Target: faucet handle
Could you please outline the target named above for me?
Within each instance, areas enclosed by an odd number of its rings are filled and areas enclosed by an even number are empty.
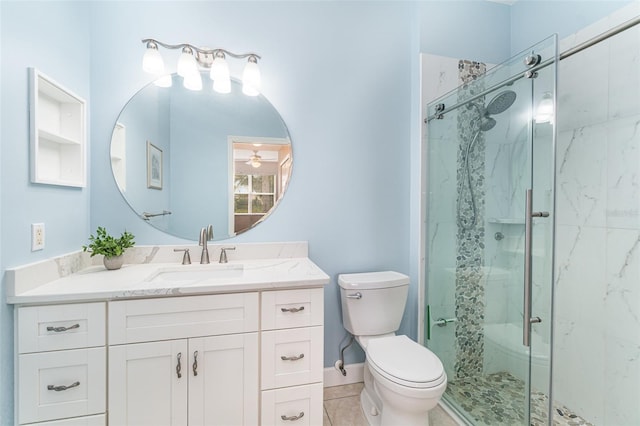
[[[219,263],[228,263],[228,260],[226,251],[229,250],[234,250],[237,248],[235,247],[222,247],[221,250],[219,261]]]
[[[190,254],[189,252],[189,248],[179,249],[175,249],[174,247],[174,252],[178,252],[183,251],[184,253],[182,261],[182,264],[185,265],[191,264]]]

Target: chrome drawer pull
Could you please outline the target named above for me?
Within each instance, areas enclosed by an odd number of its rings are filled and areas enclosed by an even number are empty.
[[[289,312],[294,313],[305,310],[304,309],[304,306],[302,306],[298,308],[281,308],[281,311],[284,312]]]
[[[64,326],[58,327],[49,326],[45,329],[48,331],[59,332],[64,332],[72,329],[76,329],[80,327],[80,324],[77,323],[68,327],[62,327]]]
[[[197,376],[198,372],[197,374],[198,362],[197,364],[198,351],[195,351],[194,354],[194,362],[192,368],[194,377],[195,376]]]
[[[60,386],[48,385],[47,388],[48,390],[52,390],[57,392],[62,391],[63,391],[76,387],[80,385],[80,381],[77,381],[68,386],[64,385],[58,385]]]
[[[304,354],[302,353],[298,356],[290,356],[292,357],[281,356],[281,360],[286,361],[296,361],[301,359],[304,358]]]
[[[297,416],[289,416],[281,415],[281,419],[284,421],[294,421],[298,420],[304,416],[304,412],[299,412],[301,413]]]
[[[181,353],[180,351],[177,355],[177,359],[176,372],[178,378],[180,378],[182,377],[181,372]]]

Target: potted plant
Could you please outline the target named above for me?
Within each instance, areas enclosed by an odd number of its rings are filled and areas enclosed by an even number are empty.
[[[116,238],[108,234],[104,227],[97,227],[96,236],[90,234],[88,245],[82,246],[83,251],[91,253],[91,257],[99,254],[104,256],[103,262],[106,268],[110,270],[119,269],[122,265],[124,260],[123,257],[124,251],[128,248],[133,247],[135,243],[134,239],[134,235],[125,230],[125,232],[121,234],[120,238]]]

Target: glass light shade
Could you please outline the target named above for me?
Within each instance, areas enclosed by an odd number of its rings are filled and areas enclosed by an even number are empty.
[[[143,57],[143,62],[142,66],[144,71],[149,73],[161,75],[164,71],[164,63],[161,55],[156,46],[148,46]]]
[[[154,83],[156,86],[161,87],[171,87],[172,85],[172,78],[170,74],[168,74],[158,78]]]
[[[254,168],[258,168],[262,165],[261,164],[260,160],[256,159],[252,159],[251,162],[251,166]]]
[[[216,57],[213,62],[211,67],[210,76],[213,81],[213,88],[215,92],[222,93],[231,93],[231,88],[230,73],[228,65],[224,58],[225,57]]]
[[[545,93],[536,110],[535,117],[536,123],[547,123],[552,121],[554,113],[554,106],[552,97],[550,93]]]
[[[197,70],[196,72],[188,75],[184,77],[183,84],[184,87],[190,90],[197,91],[202,90],[202,79],[200,74]]]
[[[243,76],[243,94],[250,96],[258,96],[261,86],[261,77],[260,72],[258,66],[256,62],[250,59],[247,63],[244,69]]]
[[[183,49],[178,61],[177,68],[177,72],[180,76],[185,77],[189,75],[198,73],[198,66],[195,58],[189,49]]]

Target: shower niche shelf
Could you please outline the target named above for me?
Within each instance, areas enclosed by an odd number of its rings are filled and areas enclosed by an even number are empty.
[[[86,101],[34,68],[30,68],[30,156],[31,182],[35,183],[77,187],[85,187],[86,180]]]
[[[488,218],[487,221],[488,223],[497,224],[521,225],[522,225],[526,224],[523,218],[497,218],[493,217],[495,218]]]

